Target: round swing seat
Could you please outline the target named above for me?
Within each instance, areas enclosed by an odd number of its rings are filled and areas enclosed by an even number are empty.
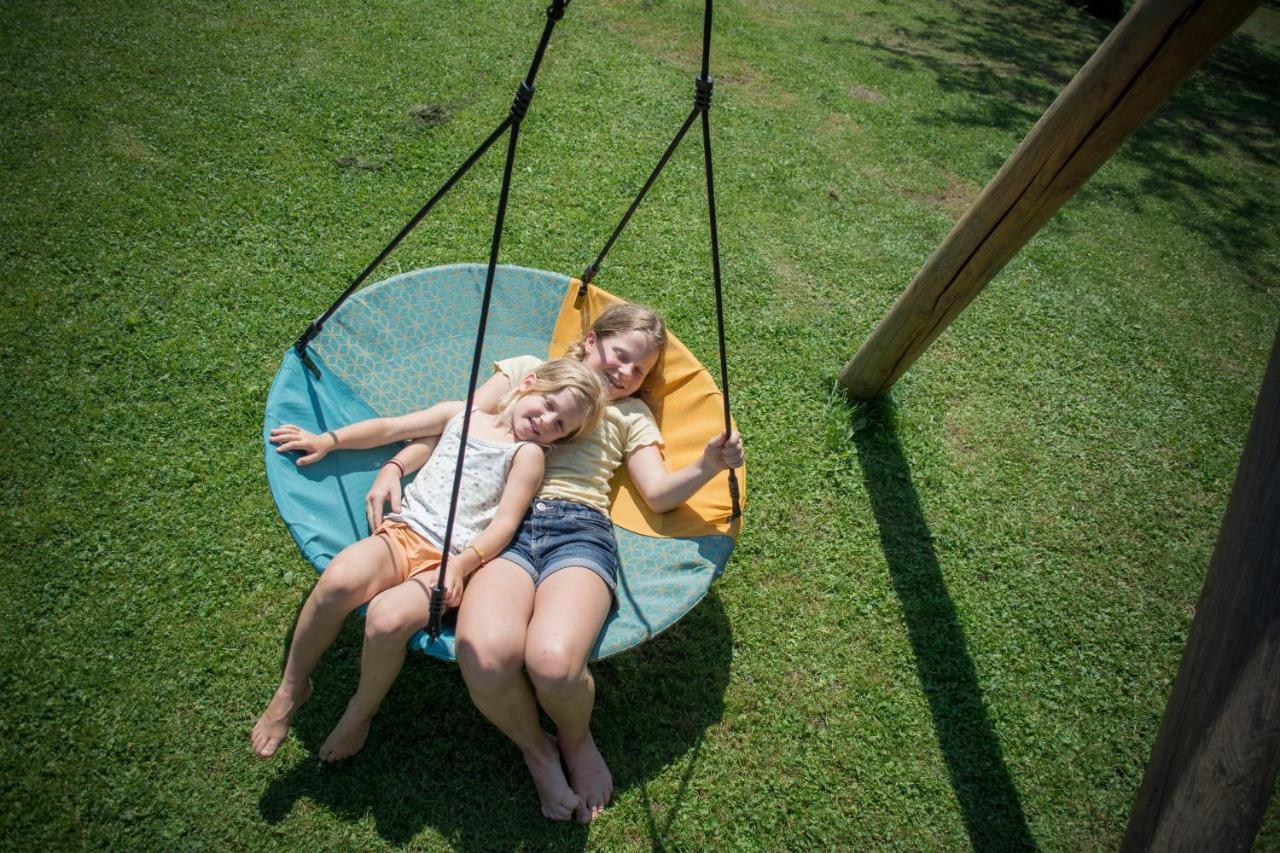
[[[487,268],[480,264],[456,264],[408,272],[367,287],[343,303],[308,346],[308,366],[293,347],[287,351],[268,396],[263,428],[267,479],[282,518],[305,558],[321,572],[343,547],[369,535],[363,501],[381,466],[399,448],[336,452],[313,465],[296,467],[293,454],[279,454],[269,440],[270,429],[286,422],[320,433],[367,418],[402,415],[440,401],[465,398]],[[608,617],[592,653],[592,660],[608,657],[653,637],[677,621],[703,598],[732,553],[741,520],[730,521],[727,474],[721,473],[680,509],[660,515],[650,512],[632,488],[623,467],[615,478],[611,507],[620,560],[616,610]],[[481,365],[524,354],[553,358],[582,333],[582,327],[616,298],[592,286],[581,310],[574,305],[580,284],[566,275],[511,266],[497,267]],[[674,336],[670,336],[660,384],[649,401],[666,441],[664,454],[673,469],[692,461],[723,424],[722,399],[712,377]],[[441,635],[433,642],[420,630],[409,645],[443,660],[454,660],[453,623],[447,618]],[[744,470],[737,472],[745,499]]]

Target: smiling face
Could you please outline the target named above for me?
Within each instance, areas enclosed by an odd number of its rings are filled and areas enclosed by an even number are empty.
[[[588,414],[588,407],[579,395],[568,387],[552,392],[538,392],[530,391],[520,396],[511,404],[513,432],[517,440],[534,442],[544,446],[550,445],[564,438],[579,427]],[[533,377],[526,377],[525,386],[531,385]]]
[[[598,337],[595,332],[589,332],[583,340],[586,353],[583,363],[600,374],[604,381],[607,398],[611,400],[626,398],[635,393],[658,361],[659,352],[645,333],[637,329]]]

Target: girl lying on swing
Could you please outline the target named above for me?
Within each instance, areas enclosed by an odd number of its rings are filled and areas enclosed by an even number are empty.
[[[383,469],[396,479],[422,466],[395,513],[379,519],[372,535],[345,548],[328,565],[302,607],[279,686],[252,731],[253,749],[261,757],[271,757],[284,739],[292,717],[311,695],[311,674],[352,610],[368,601],[359,685],[342,718],[319,750],[321,759],[331,761],[353,755],[364,743],[372,717],[402,666],[407,639],[428,621],[431,588],[435,585],[459,449],[464,403],[454,401],[401,417],[369,419],[318,436],[289,424],[272,429],[271,440],[280,452],[300,452],[297,465],[313,464],[335,449],[362,449],[425,436],[439,443],[429,460],[419,449],[415,463],[388,462]],[[573,359],[556,359],[526,374],[491,406],[474,409],[467,438],[465,465],[445,582],[447,607],[459,606],[466,577],[509,544],[544,475],[545,451],[557,441],[568,440],[594,428],[601,417],[603,388],[599,375]]]

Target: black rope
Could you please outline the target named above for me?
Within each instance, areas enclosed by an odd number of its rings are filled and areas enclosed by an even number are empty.
[[[725,336],[722,283],[714,189],[713,166],[709,113],[713,87],[713,81],[709,74],[709,62],[712,22],[712,0],[705,1],[703,37],[702,72],[695,85],[695,106],[702,114],[702,129],[715,295],[721,382],[724,404],[724,419],[726,439],[732,432],[726,341]],[[740,491],[735,469],[728,470],[728,484],[731,501],[731,521],[741,517]]]
[[[457,458],[440,564],[436,583],[431,592],[427,633],[432,641],[438,638],[444,603],[443,594],[464,465],[465,453],[490,306],[499,248],[508,199],[518,137],[519,122],[512,125],[494,229],[478,328],[465,405]]]
[[[698,113],[696,106],[691,112],[671,142],[646,181],[597,257],[586,269],[583,274],[578,296],[579,305],[586,292],[586,287],[593,279],[605,257],[657,178],[691,126]]]
[[[295,343],[295,348],[301,357],[305,357],[306,346],[316,337],[333,314],[361,285],[370,275],[474,164],[511,125],[512,117],[507,117],[455,172],[430,199],[408,222],[391,241],[323,314],[311,323]]]
[[[713,90],[713,81],[709,74],[709,61],[711,40],[712,0],[706,0],[704,9],[703,46],[700,76],[695,79],[694,107],[596,258],[584,271],[574,306],[580,308],[587,293],[587,288],[594,278],[608,253],[689,129],[695,118],[701,113],[705,171],[706,176],[719,351],[721,386],[723,391],[725,432],[726,436],[732,432],[723,304],[723,292],[715,204],[709,114]],[[741,517],[740,489],[735,470],[730,469],[728,484],[731,501],[731,521]]]
[[[427,633],[432,642],[439,638],[443,613],[445,583],[459,496],[472,411],[479,372],[503,227],[505,218],[518,140],[519,129],[535,90],[534,79],[556,22],[562,19],[569,0],[555,0],[547,9],[547,20],[528,74],[518,88],[507,123],[511,129],[491,244],[481,311],[462,422],[458,453],[440,564],[435,585],[431,590]]]
[[[721,268],[720,264],[713,173],[709,115],[707,110],[702,110],[702,128],[711,242],[721,380],[724,404],[723,408],[726,439],[732,433],[732,422],[730,412],[730,396],[724,321]],[[741,517],[740,492],[735,470],[730,467],[728,483],[731,501],[731,521]],[[708,104],[711,91],[711,80],[705,77]],[[708,0],[708,20],[710,4]]]
[[[523,119],[534,91],[533,82],[551,36],[555,23],[562,19],[570,0],[554,0],[546,9],[547,19],[530,68],[517,94],[510,113],[427,202],[407,223],[325,312],[309,324],[294,345],[299,356],[312,372],[318,374],[306,351],[310,343],[320,332],[324,325],[343,303],[360,287],[385,259],[462,177],[513,124]]]

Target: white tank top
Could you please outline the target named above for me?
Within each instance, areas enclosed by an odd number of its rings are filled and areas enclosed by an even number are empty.
[[[512,461],[517,451],[528,442],[496,443],[469,434],[450,552],[459,554],[492,520],[505,485]],[[463,418],[461,412],[448,422],[432,455],[404,492],[401,511],[385,515],[386,519],[403,522],[439,549],[443,546],[453,482],[457,463]]]

